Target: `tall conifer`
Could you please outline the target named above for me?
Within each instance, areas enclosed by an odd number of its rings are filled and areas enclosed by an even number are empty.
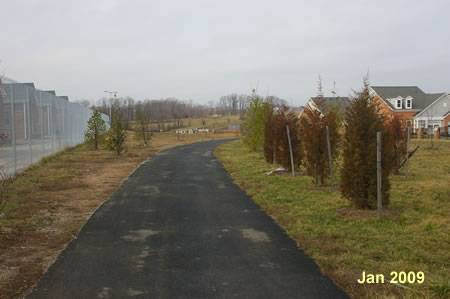
[[[371,99],[368,80],[366,79],[362,90],[355,93],[352,103],[345,116],[345,132],[343,140],[343,166],[341,170],[341,183],[340,185],[342,197],[349,199],[355,207],[364,209],[368,208],[373,209],[377,207],[377,132],[382,132],[382,200],[383,206],[389,205],[389,192],[390,188],[389,175],[392,169],[392,150],[390,133],[385,127],[382,119],[377,115],[375,107],[371,103]]]
[[[325,181],[329,176],[328,146],[326,136],[326,127],[329,126],[330,144],[333,162],[337,155],[337,149],[339,141],[339,131],[338,133],[339,121],[338,116],[335,110],[326,107],[323,95],[322,86],[322,81],[319,75],[317,98],[316,96],[315,102],[319,109],[309,108],[305,109],[300,121],[302,130],[302,139],[304,146],[304,164],[306,168],[307,174],[314,177],[314,183],[324,185]],[[324,115],[321,111],[326,111]]]

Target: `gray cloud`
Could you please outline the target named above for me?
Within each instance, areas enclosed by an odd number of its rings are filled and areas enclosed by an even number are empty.
[[[264,95],[270,93],[292,101],[296,105],[305,103],[308,97],[315,94],[317,77],[320,73],[324,79],[325,92],[329,93],[335,80],[340,95],[346,95],[361,86],[362,77],[370,68],[371,82],[378,85],[418,85],[429,92],[450,91],[450,34],[449,1],[443,1],[205,1],[107,1],[3,0],[0,15],[2,43],[0,49],[1,68],[6,75],[20,81],[34,81],[41,89],[56,89],[59,94],[69,95],[72,100],[83,98],[96,99],[102,97],[104,89],[115,89],[123,96],[128,95],[138,99],[174,96],[204,103],[230,92],[247,93],[258,84],[259,92]]]

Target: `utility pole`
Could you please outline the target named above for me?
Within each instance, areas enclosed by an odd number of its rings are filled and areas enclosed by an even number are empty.
[[[117,95],[117,91],[109,91],[105,90],[104,92],[109,94],[109,98],[113,101],[110,102],[109,112],[110,122],[111,124],[112,116],[112,108],[113,102],[115,99]]]
[[[336,89],[336,83],[334,80],[333,85],[333,90],[331,92],[333,95],[333,97],[336,97],[337,92]]]

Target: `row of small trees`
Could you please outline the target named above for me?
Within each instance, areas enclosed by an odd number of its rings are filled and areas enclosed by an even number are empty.
[[[107,132],[105,122],[102,118],[100,113],[96,110],[94,110],[91,117],[88,122],[88,126],[85,135],[85,140],[89,143],[97,150],[101,142],[105,144],[107,149],[114,151],[118,155],[127,150],[125,142],[126,140],[126,119],[124,119],[119,107],[115,107],[110,120],[110,128]],[[138,105],[136,108],[136,119],[133,128],[134,129],[136,138],[146,147],[151,137],[149,122],[142,110],[142,106]]]
[[[362,90],[355,93],[350,106],[343,115],[336,106],[325,109],[320,79],[317,100],[320,110],[306,109],[300,119],[297,113],[289,112],[288,107],[275,107],[265,102],[261,102],[256,96],[252,100],[243,125],[244,142],[253,150],[263,151],[265,160],[270,163],[275,162],[284,167],[290,169],[291,165],[286,126],[289,126],[293,156],[294,168],[305,167],[307,175],[312,176],[315,184],[324,185],[329,178],[329,165],[334,163],[340,156],[342,161],[340,172],[340,188],[342,196],[348,199],[358,208],[377,208],[377,149],[376,136],[377,132],[382,132],[382,198],[384,207],[389,204],[389,176],[392,171],[398,172],[402,158],[406,153],[406,136],[398,119],[387,120],[376,113],[376,108],[372,105],[368,82],[365,80]],[[327,140],[327,129],[328,127],[329,147]]]

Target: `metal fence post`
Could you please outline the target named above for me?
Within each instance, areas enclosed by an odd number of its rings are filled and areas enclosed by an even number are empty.
[[[70,103],[69,105],[69,119],[70,135],[70,146],[73,146],[72,132],[73,130],[72,113],[72,109]]]
[[[329,168],[330,170],[330,183],[332,189],[333,187],[333,173],[332,160],[331,149],[329,133],[329,128],[330,127],[326,126],[326,134],[328,149]]]
[[[65,126],[66,118],[66,114],[65,109],[66,111],[66,104],[64,101],[64,106],[62,110],[62,134],[63,148],[67,147],[66,146],[66,124]]]
[[[42,92],[39,92],[39,97],[40,115],[40,119],[41,131],[41,135],[42,153],[42,157],[45,157],[45,145],[44,141],[45,137],[44,135],[43,120],[43,114],[42,97]]]
[[[30,102],[28,86],[25,86],[26,94],[26,108],[24,112],[25,113],[26,121],[27,125],[25,129],[27,133],[27,137],[29,141],[29,160],[30,166],[32,163],[32,147],[31,128],[31,123],[30,110],[30,106],[29,102]]]
[[[16,141],[15,122],[15,112],[14,93],[14,85],[15,84],[11,83],[11,120],[12,126],[11,124],[12,133],[13,153],[13,174],[15,175],[17,172],[17,160],[16,145]]]
[[[53,110],[54,102],[53,104],[54,98],[53,100],[51,96],[50,99],[50,129],[52,141],[52,153],[56,152],[55,151],[55,139],[54,132],[53,115]]]
[[[377,132],[377,212],[378,218],[381,218],[382,214],[382,184],[382,171],[381,166],[382,168],[381,161],[381,143],[382,141],[381,136],[381,132]]]
[[[293,155],[291,143],[290,133],[288,125],[286,125],[288,139],[290,154],[291,165],[292,171],[292,176],[295,176],[294,166]]]

